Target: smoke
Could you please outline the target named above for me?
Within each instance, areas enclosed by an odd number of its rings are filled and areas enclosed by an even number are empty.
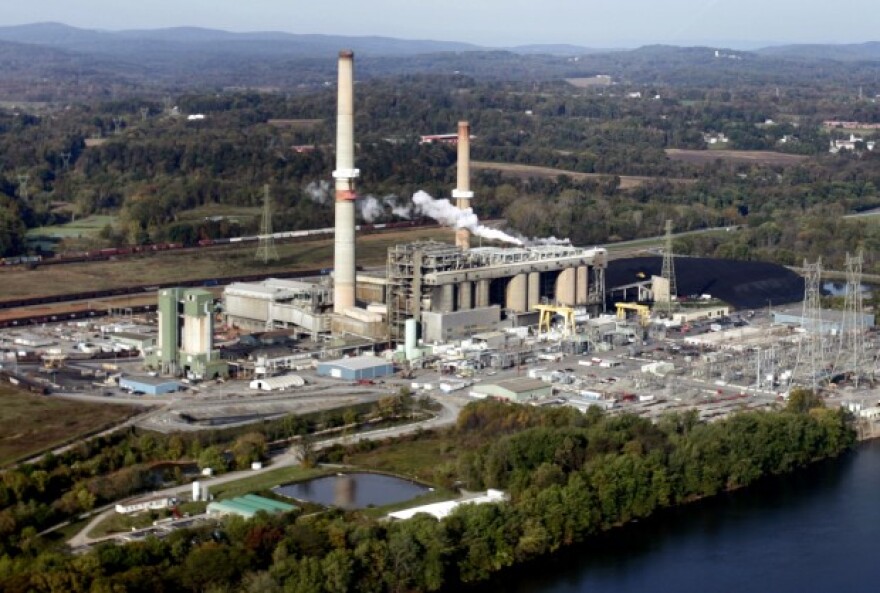
[[[479,219],[471,208],[460,210],[447,199],[436,200],[424,191],[418,191],[413,196],[412,200],[415,206],[416,213],[432,218],[445,226],[461,229],[467,229],[477,236],[490,240],[494,240],[517,245],[523,245],[523,241],[502,231],[487,227],[479,223]]]
[[[321,205],[328,205],[331,201],[332,196],[331,191],[331,184],[325,180],[310,182],[305,188],[306,195],[315,203]]]
[[[412,210],[411,206],[404,204],[399,204],[397,200],[398,199],[396,195],[391,194],[383,197],[383,202],[386,207],[390,208],[392,214],[400,218],[406,219],[408,220],[412,218]]]
[[[523,237],[521,238],[524,244],[528,246],[552,246],[556,245],[563,246],[571,246],[571,240],[566,238],[562,239],[552,236],[551,237],[541,238],[527,238]]]
[[[362,198],[358,202],[358,209],[364,221],[368,223],[372,223],[377,219],[383,216],[385,213],[383,205],[376,197],[370,195]]]

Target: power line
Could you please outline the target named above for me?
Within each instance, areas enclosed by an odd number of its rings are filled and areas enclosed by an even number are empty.
[[[265,265],[270,260],[278,260],[279,256],[274,241],[272,225],[272,214],[271,199],[269,189],[269,185],[265,183],[264,188],[263,210],[262,215],[261,228],[258,248],[256,252],[255,258],[262,261]]]
[[[673,240],[673,236],[672,232],[673,228],[671,220],[667,219],[665,225],[665,240],[661,276],[665,280],[668,287],[668,298],[663,303],[663,308],[666,312],[671,314],[674,308],[674,301],[677,297],[677,289],[674,265]]]

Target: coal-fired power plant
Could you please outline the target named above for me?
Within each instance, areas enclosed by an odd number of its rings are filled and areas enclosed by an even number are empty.
[[[471,208],[471,200],[474,194],[470,189],[470,126],[468,122],[462,120],[458,125],[457,164],[457,186],[452,192],[452,196],[459,210],[466,210]],[[456,246],[465,250],[470,249],[470,231],[466,228],[461,228],[456,231],[455,242]]]
[[[355,306],[356,290],[355,285],[356,275],[355,220],[356,205],[355,180],[359,175],[359,170],[354,167],[354,140],[353,51],[344,50],[339,53],[338,68],[338,98],[337,121],[336,168],[333,173],[335,181],[335,239],[334,262],[334,312],[341,313]]]

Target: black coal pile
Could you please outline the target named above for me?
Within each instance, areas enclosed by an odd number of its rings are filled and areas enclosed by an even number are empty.
[[[677,287],[679,296],[696,296],[706,294],[726,302],[737,309],[752,309],[764,307],[802,301],[804,293],[804,279],[796,273],[780,265],[774,263],[686,257],[675,257],[675,266]],[[650,279],[652,275],[661,275],[662,258],[651,256],[610,261],[606,276],[606,285],[608,289]]]

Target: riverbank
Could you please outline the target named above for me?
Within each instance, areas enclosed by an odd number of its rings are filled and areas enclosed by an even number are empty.
[[[874,565],[874,544],[880,537],[880,524],[875,520],[880,507],[876,493],[880,487],[880,440],[858,444],[853,451],[787,475],[771,477],[745,489],[657,513],[651,518],[621,527],[537,561],[516,566],[479,585],[466,588],[471,593],[591,593],[597,591],[636,593],[655,590],[697,593],[708,591],[764,591],[770,582],[776,593],[801,593],[811,591],[875,592],[877,579],[870,572],[859,568]]]

